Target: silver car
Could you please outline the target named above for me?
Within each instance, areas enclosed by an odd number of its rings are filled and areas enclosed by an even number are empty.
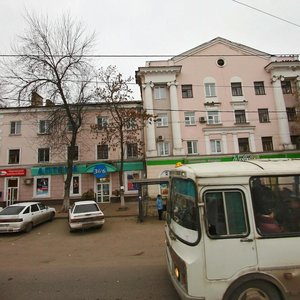
[[[101,210],[98,205],[95,201],[78,201],[73,204],[73,205],[69,210],[69,216],[68,214],[70,232],[71,232],[78,229],[85,229],[93,227],[97,227],[101,228],[105,221],[103,212]]]
[[[3,209],[0,213],[0,233],[15,232],[29,232],[35,226],[41,223],[51,220],[55,217],[56,212],[54,208],[50,208],[39,202],[25,202],[11,205]]]

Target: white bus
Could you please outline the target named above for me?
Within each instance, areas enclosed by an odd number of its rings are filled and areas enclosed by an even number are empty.
[[[204,163],[181,166],[170,171],[170,186],[167,207],[166,240],[166,252],[168,269],[173,283],[181,299],[230,300],[269,300],[300,299],[300,160],[279,160],[260,160]]]

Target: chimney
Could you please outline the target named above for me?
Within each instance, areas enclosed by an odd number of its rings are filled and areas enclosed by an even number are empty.
[[[43,106],[43,97],[40,96],[37,92],[33,91],[32,93],[31,100],[31,106]]]

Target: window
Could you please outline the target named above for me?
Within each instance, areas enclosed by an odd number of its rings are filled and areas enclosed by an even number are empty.
[[[186,112],[184,113],[185,117],[185,125],[187,126],[194,125],[196,124],[195,117],[195,113],[193,112]]]
[[[40,163],[49,162],[49,148],[39,148],[38,151],[38,162]]]
[[[258,109],[258,111],[259,119],[260,123],[266,123],[270,122],[269,117],[268,109]]]
[[[131,118],[130,117],[127,121],[126,119],[126,129],[129,130],[133,130],[137,128],[137,124],[135,119]]]
[[[205,96],[208,97],[216,97],[216,92],[215,83],[205,83]]]
[[[136,143],[130,143],[132,144],[127,144],[127,158],[137,158],[138,154],[138,147]]]
[[[35,180],[35,197],[49,197],[50,195],[50,177],[36,177]]]
[[[300,231],[300,207],[299,192],[300,188],[299,184],[300,180],[299,176],[280,176],[264,177],[254,177],[250,178],[250,186],[252,199],[252,203],[254,212],[257,231],[261,236],[288,235],[299,235]]]
[[[192,85],[182,85],[182,98],[193,98],[193,94]]]
[[[40,120],[39,123],[39,134],[49,134],[50,132],[50,121],[48,120]]]
[[[9,156],[8,163],[11,164],[19,164],[20,162],[20,149],[10,149],[9,152]]]
[[[166,156],[170,155],[169,147],[169,143],[165,142],[161,142],[159,143],[158,144],[158,155],[161,156]]]
[[[219,124],[220,122],[219,111],[208,111],[207,114],[208,120],[208,124]]]
[[[262,137],[262,141],[263,151],[273,151],[273,146],[272,137]]]
[[[31,204],[31,212],[36,212],[40,210],[38,205],[37,204],[33,204],[32,206]]]
[[[254,85],[255,95],[265,95],[265,91],[264,82],[262,81],[256,81],[258,82],[254,82]]]
[[[164,86],[154,86],[154,98],[155,100],[159,100],[166,99],[166,87]]]
[[[246,123],[246,117],[245,110],[235,110],[235,123],[237,124],[241,124]]]
[[[78,146],[75,146],[73,151],[74,151],[73,155],[73,159],[74,161],[78,161],[79,159],[79,150]],[[69,158],[71,154],[71,148],[72,147],[68,146],[68,154],[67,152],[68,158]]]
[[[125,191],[128,192],[137,192],[139,187],[139,184],[135,183],[132,183],[131,180],[139,179],[141,178],[140,174],[141,173],[136,171],[132,171],[130,172],[125,172],[124,176],[125,178]]]
[[[241,96],[243,95],[242,90],[242,86],[240,82],[232,82],[231,85],[232,96]]]
[[[108,159],[108,145],[97,145],[97,159]]]
[[[168,115],[166,114],[158,114],[156,120],[157,127],[167,127],[168,125]]]
[[[221,145],[221,140],[210,140],[210,146],[212,155],[213,154],[220,153],[222,152]]]
[[[296,111],[295,107],[288,107],[286,108],[287,116],[289,122],[296,121],[297,117],[296,115]]]
[[[290,94],[292,93],[291,82],[292,81],[287,80],[283,80],[285,81],[281,81],[281,85],[283,94]]]
[[[192,180],[179,178],[173,178],[171,182],[170,189],[170,203],[168,203],[168,213],[170,217],[167,220],[168,224],[172,221],[178,224],[172,228],[174,228],[174,233],[184,242],[188,244],[194,244],[198,242],[199,236],[199,218],[197,204],[197,193],[195,184]]]
[[[80,175],[73,175],[71,182],[71,188],[70,186],[71,195],[73,196],[77,196],[81,195],[81,179]]]
[[[21,134],[21,121],[12,121],[10,124],[10,134],[13,135],[17,135]]]
[[[247,219],[246,216],[246,207],[244,194],[238,190],[225,190],[221,191],[209,191],[205,192],[204,197],[205,206],[206,210],[206,225],[207,231],[210,237],[214,238],[219,237],[235,237],[246,236],[249,232]]]
[[[198,153],[197,146],[197,141],[187,141],[187,150],[188,154],[196,154]]]
[[[297,150],[299,150],[300,148],[300,136],[298,135],[295,135],[291,136],[291,141],[293,145],[295,145]]]
[[[97,118],[97,122],[98,130],[102,130],[106,128],[107,128],[108,122],[108,117],[102,117],[98,116]]]
[[[248,138],[238,138],[239,152],[241,153],[245,153],[250,152],[250,150]]]

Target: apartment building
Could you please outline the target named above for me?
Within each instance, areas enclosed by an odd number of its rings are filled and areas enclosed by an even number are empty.
[[[49,128],[49,113],[57,108],[49,101],[43,101],[41,97],[35,97],[34,106],[18,108],[1,108],[0,114],[0,207],[19,201],[43,201],[51,204],[51,201],[62,201],[64,194],[64,181],[66,177],[66,163],[69,149],[68,143],[64,144],[58,141],[57,137]],[[120,149],[113,149],[107,144],[101,143],[101,129],[111,121],[109,112],[105,110],[105,106],[100,104],[87,104],[83,122],[78,134],[70,195],[71,201],[80,199],[86,195],[95,197],[98,202],[120,201],[118,197],[120,189],[119,177],[118,172],[120,168]],[[137,192],[134,186],[128,181],[133,178],[138,178],[142,176],[144,167],[143,156],[138,152],[135,144],[127,143],[124,148],[125,152],[124,173],[124,187],[125,199],[132,197],[136,198]],[[142,106],[140,100],[119,105],[123,107],[138,109]],[[96,136],[90,126],[95,124],[99,131]],[[105,170],[105,174],[99,178],[96,170]],[[54,148],[54,143],[61,143]],[[137,131],[137,136],[143,133]]]
[[[300,63],[298,57],[291,56],[285,57],[279,57],[218,37],[168,60],[156,61],[148,61],[144,67],[139,67],[136,73],[136,81],[140,87],[144,106],[148,113],[156,115],[156,122],[146,126],[145,135],[147,174],[148,178],[165,177],[168,169],[173,168],[176,163],[188,163],[217,160],[230,160],[253,157],[298,157],[300,130],[297,120],[297,114],[299,97]]]

